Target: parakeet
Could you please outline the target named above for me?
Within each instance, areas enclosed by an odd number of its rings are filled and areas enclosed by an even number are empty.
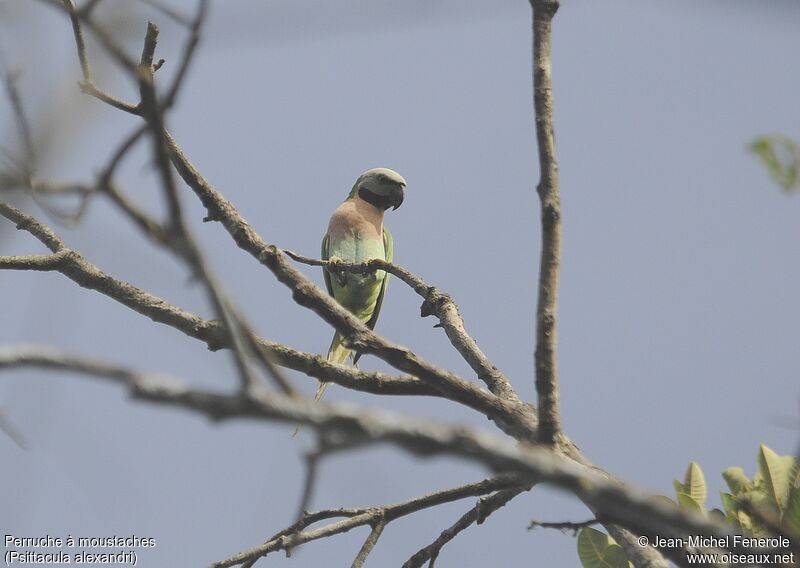
[[[350,263],[361,263],[373,258],[381,258],[391,262],[393,258],[393,238],[383,224],[384,213],[388,208],[396,209],[403,203],[406,181],[400,174],[388,168],[375,168],[366,171],[358,177],[346,200],[337,208],[331,216],[327,232],[322,241],[321,258],[327,260],[338,260]],[[367,325],[370,329],[374,329],[384,299],[389,277],[384,271],[362,274],[335,270],[335,268],[323,268],[324,278],[328,292],[342,305]],[[344,345],[342,336],[336,331],[328,351],[327,360],[339,364],[344,363],[349,355],[356,366],[360,355]],[[319,400],[327,386],[327,382],[320,382],[315,400]]]

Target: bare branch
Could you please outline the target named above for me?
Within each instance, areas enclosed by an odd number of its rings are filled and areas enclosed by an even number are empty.
[[[142,125],[136,129],[127,137],[123,141],[118,148],[112,155],[107,165],[98,177],[98,185],[101,187],[107,186],[112,180],[119,165],[135,145],[147,131],[146,125]]]
[[[73,0],[63,0],[63,4],[70,17],[80,65],[83,77],[84,84],[92,84],[91,72],[86,51],[85,40]],[[91,2],[87,7],[86,13],[87,15],[92,11],[97,2]]]
[[[66,248],[62,240],[48,227],[44,225],[32,217],[5,203],[0,202],[0,214],[15,223],[17,229],[27,231],[41,242],[54,253]]]
[[[572,530],[573,536],[578,534],[577,533],[580,529],[599,524],[601,521],[595,518],[584,521],[578,522],[562,521],[564,522],[548,522],[532,520],[528,526],[528,530],[532,530],[536,528],[543,528],[556,529],[563,532]]]
[[[115,97],[98,88],[93,81],[89,64],[81,22],[82,18],[96,32],[96,28],[91,24],[90,16],[98,1],[89,2],[81,13],[76,10],[73,0],[62,0],[60,6],[56,0],[47,0],[50,5],[61,7],[66,11],[70,19],[83,78],[79,83],[81,91],[115,108],[134,115],[139,114],[138,107]],[[131,59],[124,55],[101,30],[99,38],[109,51],[117,55],[117,59],[122,61],[132,69],[135,67]]]
[[[536,380],[540,426],[538,436],[540,442],[553,444],[560,431],[557,355],[557,302],[561,247],[561,213],[553,121],[553,104],[550,51],[551,47],[551,23],[559,5],[559,0],[531,0],[533,12],[533,63],[534,101],[540,168],[540,179],[537,189],[541,203],[542,245],[538,291],[536,348],[535,352]]]
[[[46,255],[6,256],[0,256],[0,269],[43,271],[49,271],[58,270],[64,261],[67,255],[67,251],[62,250],[54,254]]]
[[[96,191],[95,188],[85,184],[77,183],[63,183],[35,178],[26,179],[6,177],[0,181],[0,190],[19,188],[29,191],[35,194],[49,196],[54,196],[75,195],[82,198],[86,198]]]
[[[212,568],[224,568],[241,564],[279,550],[290,550],[301,544],[342,533],[364,525],[373,525],[373,530],[356,558],[356,562],[363,561],[372,549],[384,528],[390,522],[418,511],[465,498],[482,495],[521,483],[520,477],[512,475],[501,475],[474,483],[433,493],[400,503],[372,508],[330,510],[307,514],[296,523],[273,536],[266,543],[242,552],[226,560],[213,564]],[[342,520],[336,521],[317,529],[307,531],[303,530],[313,523],[332,517],[346,517]],[[362,565],[354,563],[354,567]]]
[[[429,568],[432,568],[434,563],[440,552],[442,547],[474,523],[481,524],[485,521],[487,517],[497,510],[502,507],[519,494],[530,488],[512,488],[499,491],[490,496],[480,498],[477,504],[463,515],[452,525],[443,531],[436,540],[416,553],[403,564],[403,568],[419,568],[427,561],[429,561]]]
[[[106,168],[99,174],[97,184],[98,188],[107,195],[116,206],[145,234],[151,239],[163,246],[169,247],[172,243],[171,237],[168,230],[158,221],[145,212],[126,197],[112,180],[118,166],[124,158],[147,131],[147,126],[143,125],[131,133],[122,143],[112,156]]]
[[[255,341],[252,334],[218,284],[183,220],[179,196],[169,158],[164,134],[165,130],[163,112],[155,89],[153,60],[158,38],[158,28],[152,23],[148,23],[140,65],[136,71],[139,79],[142,114],[148,125],[152,135],[154,158],[168,204],[170,233],[175,236],[170,248],[182,258],[193,272],[201,278],[214,309],[230,333],[235,364],[239,374],[241,390],[247,394],[261,387],[249,364],[248,357],[256,354],[278,387],[286,394],[295,395],[295,391],[288,380],[278,370],[258,349],[254,349]],[[204,10],[200,10],[197,25],[201,24]]]
[[[374,525],[370,533],[359,551],[359,552],[353,563],[351,568],[362,568],[368,556],[374,547],[381,535],[387,523],[384,518],[380,518]]]
[[[22,169],[26,178],[32,177],[35,166],[36,159],[31,129],[16,83],[17,77],[17,73],[10,68],[2,49],[0,49],[0,61],[3,67],[3,81],[7,96],[10,102],[17,127],[23,143],[24,155]]]
[[[551,484],[575,495],[611,521],[631,528],[639,534],[656,534],[670,539],[689,534],[702,534],[733,542],[734,532],[730,526],[691,512],[654,501],[651,495],[610,481],[590,468],[582,467],[547,448],[520,444],[510,439],[470,428],[446,426],[422,419],[386,411],[375,413],[351,407],[311,401],[263,391],[248,394],[223,395],[193,388],[173,379],[134,371],[95,361],[54,353],[12,349],[0,350],[0,370],[34,365],[85,373],[127,385],[133,397],[153,403],[194,411],[215,420],[248,418],[293,423],[301,421],[314,427],[329,448],[339,450],[379,443],[388,443],[420,456],[441,455],[458,456],[506,474],[469,485],[438,492],[402,503],[382,508],[387,521],[430,506],[506,488],[524,488],[533,483]],[[297,533],[289,540],[280,537],[214,566],[232,566],[264,554],[376,522],[377,514],[375,508],[356,512],[347,519],[319,529]],[[737,553],[761,553],[770,551],[759,548],[735,547]]]
[[[189,25],[190,29],[189,37],[185,45],[178,71],[168,92],[164,99],[163,105],[166,110],[173,106],[179,91],[185,81],[185,78],[196,51],[197,46],[200,40],[200,31],[204,24],[208,9],[208,0],[199,0],[195,17]]]
[[[316,484],[319,461],[323,454],[323,441],[318,438],[317,448],[305,456],[306,466],[306,474],[300,501],[296,518],[300,520],[307,515],[311,502]]]

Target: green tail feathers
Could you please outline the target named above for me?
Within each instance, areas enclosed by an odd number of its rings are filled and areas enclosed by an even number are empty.
[[[337,332],[334,336],[328,352],[327,360],[336,364],[341,364],[345,363],[347,359],[353,355],[353,351],[344,345],[342,336]],[[325,382],[320,382],[315,397],[315,402],[319,401],[323,394],[329,383]]]
[[[328,352],[327,358],[330,362],[338,364],[343,364],[351,354],[352,350],[344,345],[343,337],[337,332],[334,336]]]
[[[351,349],[345,346],[341,335],[337,332],[335,334],[328,352],[327,360],[333,363],[342,364],[346,362],[347,358],[355,355]],[[314,399],[315,403],[320,400],[329,383],[320,381]],[[301,429],[301,425],[298,425],[292,435],[293,439]]]

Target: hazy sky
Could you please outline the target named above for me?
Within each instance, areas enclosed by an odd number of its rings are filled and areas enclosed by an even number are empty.
[[[800,196],[783,195],[745,148],[752,137],[774,131],[798,137],[800,5],[793,2],[596,0],[565,2],[555,20],[553,54],[556,130],[563,205],[564,237],[559,339],[563,421],[567,432],[593,461],[639,486],[669,495],[691,459],[702,463],[716,507],[723,468],[739,464],[752,476],[759,442],[785,454],[797,450],[800,352]],[[533,321],[539,244],[536,153],[531,102],[530,9],[527,1],[230,1],[213,2],[205,37],[169,126],[192,160],[270,243],[315,256],[329,216],[364,169],[383,165],[400,171],[409,183],[405,205],[386,217],[395,238],[396,261],[453,295],[481,348],[529,401],[533,399]],[[214,425],[192,414],[131,402],[118,387],[72,376],[25,371],[0,376],[0,407],[30,444],[25,452],[1,435],[4,483],[0,493],[0,530],[17,535],[153,536],[158,548],[140,555],[141,566],[203,566],[260,542],[293,520],[310,436],[290,439],[292,427],[243,422]],[[1,343],[37,342],[183,378],[201,387],[229,391],[237,386],[228,353],[210,353],[199,343],[79,287],[61,275],[0,272]],[[75,93],[79,73],[68,21],[39,1],[7,0],[0,5],[0,39],[8,60],[22,68],[21,88],[37,131],[45,172],[59,179],[88,180],[137,121]],[[576,566],[575,539],[557,532],[525,531],[529,520],[583,520],[586,508],[560,493],[539,487],[445,546],[437,567],[476,566]],[[191,192],[184,191],[186,209],[215,269],[262,335],[311,352],[325,352],[333,330],[291,299],[288,291],[232,242],[219,225],[200,223],[204,213]],[[481,468],[445,459],[418,460],[392,448],[375,448],[325,461],[313,508],[368,506],[393,502],[486,476]],[[211,315],[202,295],[168,254],[150,245],[107,204],[98,199],[77,229],[50,221],[70,245],[105,270],[197,313]],[[377,330],[443,366],[473,377],[431,319],[420,320],[418,296],[394,280]],[[475,503],[467,499],[389,524],[367,566],[398,566]],[[349,566],[368,532],[361,529],[259,562],[266,566]],[[160,14],[126,5],[116,12],[129,53],[137,53],[148,17],[161,24],[162,81],[175,69],[182,31]],[[441,400],[381,399],[332,387],[325,397],[491,428],[491,422]],[[153,211],[162,207],[141,147],[121,171],[123,189]],[[37,241],[0,221],[0,255],[42,252]],[[137,92],[93,51],[101,85],[132,101]],[[6,146],[15,144],[7,101],[0,102],[0,129]],[[119,1],[106,0],[98,15],[110,17]],[[310,394],[316,382],[299,374],[296,381]],[[364,357],[362,368],[386,369],[376,358]],[[174,0],[173,5],[188,12],[194,3]],[[34,204],[16,201],[46,220]],[[304,268],[321,285],[321,272]]]

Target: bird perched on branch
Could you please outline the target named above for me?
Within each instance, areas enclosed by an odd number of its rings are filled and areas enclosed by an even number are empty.
[[[358,177],[347,198],[332,214],[326,234],[322,242],[321,258],[325,260],[352,263],[362,263],[375,257],[391,262],[393,258],[393,240],[391,234],[383,225],[384,213],[389,208],[396,209],[403,203],[406,181],[399,173],[387,168],[375,168],[366,171]],[[365,274],[342,271],[329,266],[323,269],[325,283],[328,291],[339,304],[346,308],[370,328],[374,329],[385,296],[389,275],[380,270]],[[356,367],[360,354],[348,347],[340,333],[336,331],[329,349],[327,359],[336,364],[344,363],[349,356]],[[319,400],[328,383],[320,382],[315,400]]]

